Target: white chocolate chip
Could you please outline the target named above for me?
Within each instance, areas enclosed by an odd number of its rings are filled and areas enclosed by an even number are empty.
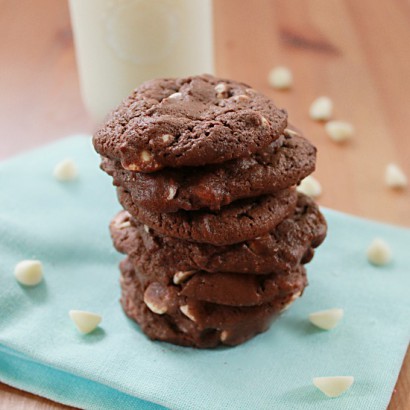
[[[220,335],[220,339],[223,343],[224,342],[228,339],[229,335],[228,331],[224,330],[223,330]]]
[[[70,181],[74,180],[77,177],[78,173],[77,167],[75,163],[72,159],[67,158],[58,163],[55,167],[53,171],[53,174],[56,179],[63,182]]]
[[[43,275],[43,267],[41,262],[37,260],[24,260],[20,262],[15,266],[14,274],[18,282],[24,285],[29,286],[34,286],[40,283],[42,279]]]
[[[195,322],[195,318],[190,309],[188,305],[182,305],[184,306],[180,306],[180,308],[181,312],[191,320]]]
[[[345,392],[351,387],[354,382],[354,376],[336,376],[334,377],[317,377],[313,378],[313,384],[322,392],[327,396],[332,398],[340,396],[341,394]]]
[[[78,330],[82,333],[86,334],[91,332],[96,329],[96,327],[101,323],[102,317],[98,314],[86,311],[74,310],[70,310],[69,315],[71,319],[74,323]]]
[[[239,95],[232,97],[232,101],[233,100],[237,102],[245,101],[250,99],[250,97],[246,95],[242,94],[243,95]]]
[[[296,300],[301,296],[302,292],[303,291],[299,291],[292,295],[292,296],[289,301],[282,309],[282,311],[284,311],[288,309],[294,302]]]
[[[130,163],[126,165],[123,165],[124,168],[131,171],[139,171],[140,169],[139,165],[136,163]]]
[[[261,126],[264,127],[269,127],[270,125],[269,121],[263,116],[261,116]]]
[[[140,157],[143,162],[148,162],[153,158],[152,154],[148,151],[147,150],[143,150],[142,152],[141,150]]]
[[[124,229],[130,227],[131,225],[130,221],[125,221],[123,222],[118,224],[117,227],[117,228],[121,230],[122,229]]]
[[[168,192],[167,200],[170,200],[174,198],[177,192],[177,188],[173,186],[170,186]]]
[[[229,94],[228,91],[228,86],[224,83],[220,83],[216,85],[214,89],[215,89],[218,100],[219,99],[227,98]]]
[[[166,313],[168,309],[166,298],[164,296],[165,291],[166,293],[166,288],[159,283],[154,282],[150,284],[147,288],[144,293],[144,302],[150,310],[154,313],[161,315]]]
[[[290,137],[299,136],[301,135],[297,132],[291,129],[287,128],[284,130],[284,134]]]
[[[352,124],[344,121],[328,121],[325,126],[325,130],[328,135],[333,141],[338,142],[343,142],[351,138],[354,134],[354,128]]]
[[[383,239],[379,238],[375,238],[371,243],[367,250],[367,257],[370,263],[378,266],[382,266],[387,264],[391,261],[392,257],[392,253],[390,247]]]
[[[396,165],[396,164],[392,163],[386,167],[385,174],[385,181],[387,185],[388,186],[392,188],[399,189],[405,188],[407,186],[408,182],[407,178],[403,171]]]
[[[293,76],[291,71],[286,67],[279,66],[272,69],[269,73],[268,78],[268,82],[271,87],[281,90],[287,89],[291,87],[293,83]]]
[[[177,99],[181,97],[183,95],[179,92],[175,92],[177,93],[174,93],[167,97],[169,99]]]
[[[162,140],[162,141],[166,143],[170,141],[173,137],[171,134],[165,134],[161,136]]]
[[[329,97],[323,96],[319,97],[312,102],[309,112],[310,116],[313,120],[325,121],[330,119],[332,115],[333,111],[333,102]]]
[[[173,279],[173,283],[177,285],[178,285],[184,282],[189,278],[194,275],[196,271],[194,270],[190,270],[192,271],[179,271],[174,274]]]
[[[144,231],[147,233],[151,232],[150,231],[150,230],[149,226],[148,226],[144,224]]]
[[[344,313],[343,309],[334,308],[331,309],[320,311],[309,314],[309,318],[310,322],[321,329],[328,330],[332,329],[337,326],[339,322],[343,317]]]
[[[297,191],[313,198],[316,198],[320,196],[322,192],[322,189],[320,184],[315,178],[311,176],[308,176],[302,180],[300,184],[300,185],[297,186]]]

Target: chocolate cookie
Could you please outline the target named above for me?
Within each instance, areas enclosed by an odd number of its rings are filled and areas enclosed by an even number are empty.
[[[316,152],[315,147],[302,137],[290,130],[262,151],[248,158],[232,160],[223,164],[211,165],[200,167],[186,167],[176,170],[168,168],[158,172],[148,174],[124,170],[119,162],[106,158],[102,160],[101,168],[113,177],[114,184],[125,188],[131,195],[135,204],[157,213],[166,212],[174,212],[180,209],[189,210],[195,210],[206,207],[212,210],[218,210],[222,207],[238,199],[270,194],[297,184],[315,170]]]
[[[152,172],[165,167],[199,166],[209,164],[221,163],[236,158],[248,157],[252,154],[262,150],[282,134],[287,124],[287,113],[277,108],[270,99],[252,89],[248,85],[207,75],[179,79],[159,79],[146,82],[134,91],[110,116],[107,121],[95,134],[93,139],[94,147],[101,155],[120,161],[123,168],[133,171]]]
[[[201,210],[188,212],[183,210],[173,213],[164,214],[152,212],[135,204],[130,194],[119,186],[117,190],[119,201],[124,208],[136,219],[152,228],[159,233],[175,238],[203,243],[207,243],[221,246],[241,242],[256,237],[264,235],[274,229],[276,225],[293,212],[296,205],[297,195],[294,189],[283,190],[271,195],[256,198],[240,200],[230,204],[220,210],[217,214],[210,211]]]
[[[158,288],[177,287],[179,296],[183,296],[193,300],[228,306],[235,306],[239,307],[260,305],[287,295],[293,295],[298,291],[302,291],[307,283],[305,272],[299,268],[287,273],[275,273],[267,275],[246,275],[234,273],[211,273],[202,271],[178,272],[172,279],[162,271],[145,271],[144,264],[134,263],[136,280],[140,282],[144,289],[154,282]]]
[[[203,348],[213,347],[220,344],[231,345],[236,345],[244,342],[257,334],[267,330],[272,320],[303,292],[304,283],[301,279],[305,276],[304,267],[299,267],[299,274],[294,275],[300,284],[295,287],[295,293],[279,296],[268,303],[250,307],[240,307],[224,306],[212,303],[198,301],[179,294],[176,287],[166,286],[153,282],[144,287],[136,277],[135,269],[128,259],[120,263],[122,293],[121,302],[124,310],[127,315],[138,323],[145,334],[152,339],[165,341],[186,346],[193,346]]]
[[[317,206],[312,199],[302,194],[298,194],[298,202],[294,213],[282,222],[271,232],[262,237],[233,245],[219,246],[195,243],[164,236],[136,221],[125,211],[120,212],[111,222],[110,229],[114,244],[118,251],[129,255],[135,263],[144,265],[145,271],[162,272],[172,278],[177,272],[180,276],[185,272],[204,270],[210,272],[233,272],[257,274],[268,274],[272,272],[288,272],[294,269],[297,264],[309,262],[313,255],[313,248],[319,246],[326,236],[326,223]]]

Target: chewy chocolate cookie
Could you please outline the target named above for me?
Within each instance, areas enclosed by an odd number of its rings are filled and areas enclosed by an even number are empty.
[[[169,168],[153,173],[144,173],[127,171],[122,167],[120,162],[106,158],[102,160],[101,168],[111,176],[115,185],[123,187],[130,193],[135,204],[158,213],[176,212],[180,209],[187,210],[197,210],[203,208],[218,210],[222,207],[238,199],[253,197],[270,194],[297,184],[305,177],[315,170],[316,148],[295,131],[286,129],[283,136],[263,150],[249,157],[232,160],[221,164],[198,167],[185,167],[177,170]]]
[[[268,274],[272,272],[288,272],[294,269],[297,264],[309,262],[313,255],[313,249],[321,244],[326,235],[326,223],[317,206],[311,198],[299,193],[296,209],[293,214],[279,224],[274,230],[259,238],[254,238],[244,242],[226,246],[217,246],[208,244],[191,242],[162,235],[134,220],[128,212],[122,211],[111,222],[110,229],[114,245],[119,252],[129,255],[133,262],[143,266],[143,270],[166,274],[172,279],[177,272],[181,276],[185,272],[205,271],[212,272],[234,272],[248,274]]]
[[[242,307],[228,306],[196,300],[180,294],[177,286],[165,286],[157,282],[143,283],[137,276],[137,271],[130,261],[127,259],[120,263],[122,293],[121,302],[124,310],[127,315],[138,323],[145,334],[152,339],[165,341],[180,345],[207,348],[216,346],[220,344],[235,345],[242,343],[257,334],[267,330],[272,320],[292,302],[301,295],[306,284],[306,278],[304,269],[301,265],[292,277],[295,281],[294,292],[279,295],[268,302],[259,305]]]
[[[236,158],[248,157],[266,147],[282,134],[287,124],[286,112],[277,108],[270,99],[252,89],[248,85],[229,80],[222,80],[209,75],[178,79],[161,79],[148,81],[135,90],[117,109],[112,112],[107,121],[94,135],[93,142],[96,151],[103,156],[120,161],[123,168],[133,171],[152,172],[166,167],[199,166],[224,162]]]
[[[292,188],[280,191],[270,195],[255,198],[239,200],[224,207],[217,213],[205,210],[192,211],[188,212],[182,210],[174,213],[155,213],[136,205],[129,193],[119,186],[117,190],[119,202],[133,217],[147,225],[159,233],[175,238],[184,239],[195,242],[208,243],[221,246],[240,242],[263,235],[273,230],[275,226],[294,211],[297,199],[296,191]]]

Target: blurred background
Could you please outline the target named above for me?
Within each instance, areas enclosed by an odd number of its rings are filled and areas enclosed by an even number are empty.
[[[187,47],[201,51],[186,61],[179,59],[180,67],[192,63],[193,70],[198,66],[209,72],[213,58],[215,75],[242,81],[273,98],[277,105],[288,110],[290,119],[319,149],[317,169],[314,175],[322,184],[323,192],[318,201],[322,205],[364,217],[410,227],[410,189],[390,190],[383,181],[386,164],[395,163],[410,177],[410,2],[406,0],[375,1],[369,0],[215,0],[210,10],[208,0],[191,0],[196,31],[204,34],[189,40]],[[0,0],[0,160],[75,133],[91,134],[99,122],[87,112],[81,97],[69,7],[65,0]],[[309,108],[313,100],[322,95],[330,97],[334,104],[333,118],[350,122],[355,128],[355,136],[345,144],[337,144],[326,135],[323,124],[309,118]],[[0,402],[19,403],[20,408],[54,408],[52,404],[40,398],[38,406],[29,407],[30,396],[0,385]],[[289,90],[278,91],[269,85],[268,74],[275,66],[286,66],[293,73],[293,84]],[[399,394],[393,395],[390,409],[405,409],[408,402],[409,366],[404,364],[398,387]],[[142,21],[145,30],[158,40],[153,46],[139,42],[146,55],[150,56],[151,47],[161,47],[172,40],[162,26]],[[83,56],[91,59],[91,76],[110,71],[104,60],[98,61],[98,50],[89,49]],[[72,0],[78,4],[97,4],[99,0]],[[166,24],[176,24],[166,13],[163,17]],[[153,77],[159,72],[152,69]],[[197,60],[206,55],[204,61]]]

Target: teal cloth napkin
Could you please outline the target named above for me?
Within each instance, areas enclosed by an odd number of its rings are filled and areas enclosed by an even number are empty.
[[[113,250],[107,225],[119,208],[110,179],[98,169],[99,159],[93,151],[89,137],[77,136],[20,156],[0,164],[0,381],[69,405],[93,409],[286,409],[385,409],[394,388],[410,336],[410,308],[409,301],[410,279],[410,231],[367,221],[325,210],[329,225],[328,238],[308,268],[310,284],[303,297],[278,319],[269,331],[238,347],[212,350],[198,350],[149,341],[134,323],[123,314],[118,301],[120,296],[118,263],[122,257]],[[13,275],[14,266],[21,259],[39,258],[44,264],[45,280],[36,288],[26,288],[17,283]],[[327,398],[312,385],[313,376],[354,375],[355,383],[347,393],[335,399]],[[373,236],[380,236],[390,243],[394,253],[394,262],[379,269],[366,262],[365,251]],[[309,312],[340,306],[345,309],[345,317],[338,327],[328,332],[313,327],[307,319]],[[104,317],[100,327],[90,335],[80,335],[67,315],[71,308],[98,312]],[[80,176],[75,182],[62,183],[53,179],[52,170],[55,164],[66,157],[72,157],[78,165]]]

